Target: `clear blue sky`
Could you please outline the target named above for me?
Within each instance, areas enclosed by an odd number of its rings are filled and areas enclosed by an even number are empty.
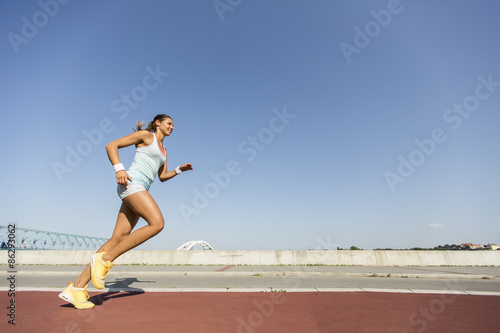
[[[175,131],[166,141],[169,169],[190,161],[196,169],[163,184],[156,180],[151,190],[167,221],[165,230],[140,248],[145,249],[174,249],[188,240],[205,240],[217,249],[315,249],[357,246],[366,249],[381,247],[404,248],[468,242],[483,244],[500,242],[500,151],[500,21],[500,2],[492,0],[474,1],[269,1],[210,1],[72,1],[62,4],[51,0],[1,1],[0,24],[2,143],[2,225],[15,222],[20,227],[103,237],[110,237],[121,201],[116,194],[115,176],[104,149],[106,143],[130,133],[137,117],[148,122],[158,113],[167,113],[174,119]],[[127,166],[132,162],[134,147],[120,150],[121,161]]]

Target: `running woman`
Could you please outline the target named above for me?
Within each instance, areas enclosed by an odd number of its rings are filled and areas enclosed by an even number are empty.
[[[104,280],[113,265],[113,261],[124,253],[137,246],[159,233],[164,228],[164,219],[158,206],[148,191],[157,174],[161,182],[166,181],[185,171],[194,169],[190,163],[183,164],[168,172],[166,160],[167,154],[163,142],[164,138],[171,135],[174,128],[172,118],[164,114],[158,114],[149,124],[146,129],[142,130],[143,123],[137,123],[137,130],[133,133],[109,143],[106,148],[109,159],[115,169],[118,186],[117,191],[122,201],[113,233],[111,237],[91,258],[91,262],[77,279],[74,284],[70,282],[67,288],[59,294],[59,297],[71,303],[78,309],[89,309],[94,307],[93,303],[88,301],[87,284],[91,279],[95,288],[103,289],[105,285]],[[126,171],[119,159],[118,149],[126,147],[136,145],[136,151],[134,159],[129,169]],[[147,225],[132,232],[140,217],[147,221]]]

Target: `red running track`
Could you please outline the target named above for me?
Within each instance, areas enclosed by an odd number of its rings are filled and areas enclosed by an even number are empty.
[[[0,306],[3,310],[0,332],[161,332],[301,332],[480,332],[498,332],[500,325],[500,296],[481,296],[457,295],[354,292],[349,293],[335,292],[310,293],[304,292],[243,293],[237,292],[201,292],[89,293],[96,306],[93,310],[77,310],[71,305],[58,298],[56,292],[25,292],[16,292],[15,327],[7,323],[10,298],[6,292],[0,292]]]

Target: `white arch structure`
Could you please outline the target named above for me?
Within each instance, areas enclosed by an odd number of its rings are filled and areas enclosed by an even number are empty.
[[[203,247],[204,250],[214,250],[212,246],[206,242],[204,241],[198,240],[200,241],[189,241],[180,246],[177,250],[192,250],[194,246],[199,244],[199,245]]]

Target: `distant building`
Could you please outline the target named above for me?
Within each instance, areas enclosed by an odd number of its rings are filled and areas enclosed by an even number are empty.
[[[498,250],[500,247],[496,244],[491,243],[486,245],[486,249],[491,250]]]
[[[477,249],[484,249],[484,246],[476,244],[470,243],[462,243],[461,246],[463,248]]]

